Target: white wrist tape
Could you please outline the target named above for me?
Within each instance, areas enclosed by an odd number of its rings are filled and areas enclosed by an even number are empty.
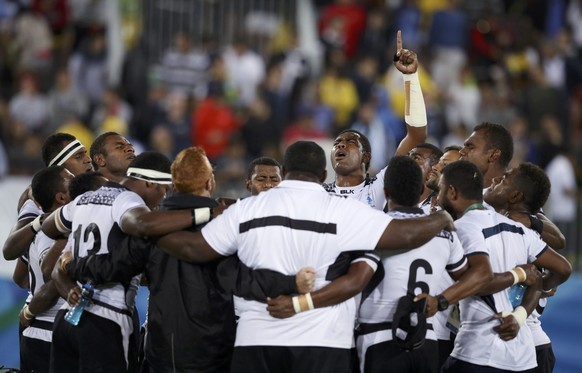
[[[514,279],[513,285],[526,281],[527,277],[527,275],[524,269],[520,267],[515,267],[515,268],[509,271],[512,275],[513,275]]]
[[[405,93],[405,122],[409,125],[415,127],[423,127],[427,125],[427,119],[425,103],[419,81],[418,72],[410,74],[403,74]]]
[[[313,310],[315,308],[314,305],[312,298],[310,293],[306,293],[305,296],[307,301],[308,307],[309,310]]]
[[[34,232],[38,233],[41,229],[42,228],[41,219],[42,215],[38,215],[31,223],[31,226],[34,231]]]
[[[301,308],[299,303],[299,299],[298,296],[293,296],[292,299],[293,306],[295,313],[299,313],[301,312]]]
[[[517,273],[513,268],[512,270],[508,271],[512,274],[514,281],[513,279],[513,284],[511,285],[514,285],[518,283],[519,281],[519,277]]]
[[[511,315],[515,318],[518,323],[519,326],[522,327],[526,321],[527,317],[528,317],[526,309],[522,306],[518,306],[513,312]]]
[[[519,282],[522,282],[526,281],[527,278],[527,274],[525,270],[521,267],[515,267],[514,269],[516,272],[519,278]]]
[[[211,214],[210,212],[210,208],[206,207],[204,208],[196,208],[195,211],[195,225],[198,225],[206,223],[210,221]]]

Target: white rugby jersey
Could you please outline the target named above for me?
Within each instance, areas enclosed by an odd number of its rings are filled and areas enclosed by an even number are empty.
[[[385,167],[374,177],[368,178],[358,185],[351,187],[337,187],[335,182],[328,184],[322,184],[326,191],[341,196],[356,199],[378,210],[383,210],[386,203],[386,200],[384,192],[384,177],[387,167]]]
[[[363,302],[360,307],[358,320],[361,325],[367,324],[391,323],[400,298],[408,294],[417,295],[424,292],[433,295],[437,294],[437,289],[435,285],[440,283],[440,278],[448,272],[453,272],[462,268],[467,262],[458,238],[454,232],[443,231],[430,241],[416,249],[400,254],[382,259],[384,277]],[[392,340],[392,331],[388,324],[384,328],[357,336],[357,347],[361,371],[364,371],[366,351],[370,346]],[[402,208],[390,211],[388,215],[395,219],[403,219],[420,217],[425,215],[420,208]],[[426,339],[435,340],[438,339],[433,329],[429,326],[426,333]],[[427,318],[427,325],[433,324],[433,318]]]
[[[18,213],[17,221],[20,222],[26,219],[33,219],[42,214],[43,214],[42,210],[40,209],[32,199],[27,199],[24,203]],[[28,259],[28,254],[22,254],[20,258],[28,264],[29,260]],[[32,298],[32,294],[29,290],[25,303],[28,304]]]
[[[29,273],[30,289],[33,296],[38,292],[45,283],[41,268],[41,264],[44,258],[55,241],[47,236],[40,230],[36,235],[29,248]],[[40,339],[50,343],[52,340],[52,329],[47,329],[30,326],[23,331],[23,335],[30,338]],[[52,324],[58,311],[66,301],[59,296],[56,304],[47,310],[35,317],[36,320],[47,322]]]
[[[510,370],[526,370],[536,367],[536,355],[531,333],[528,327],[522,327],[516,338],[504,342],[492,328],[499,325],[499,320],[491,320],[495,313],[504,311],[513,312],[508,296],[509,287],[497,293],[484,297],[469,297],[460,301],[461,327],[455,341],[452,357],[475,364]],[[458,235],[467,256],[479,253],[488,254],[493,272],[500,273],[508,271],[518,265],[535,261],[545,250],[547,246],[535,233],[521,224],[491,210],[470,210],[455,222]]]
[[[447,272],[453,272],[462,268],[467,262],[459,240],[456,233],[443,231],[430,241],[416,249],[397,255],[382,259],[385,274],[383,279],[364,301],[360,308],[359,323],[370,323],[391,322],[400,298],[407,294],[417,295],[423,292],[436,295],[436,284],[440,283],[440,277]],[[404,219],[425,216],[420,208],[389,211],[389,216],[398,219]],[[426,338],[436,340],[434,332],[428,330]],[[430,324],[432,318],[427,320]]]
[[[139,207],[147,207],[140,196],[118,184],[109,182],[98,190],[88,192],[79,196],[73,201],[63,207],[59,211],[58,218],[63,226],[71,231],[73,257],[85,257],[89,255],[107,254],[119,242],[125,237],[119,225],[123,214],[131,209]],[[110,309],[127,310],[124,285],[119,284],[105,286],[94,289],[93,302],[97,304],[101,303],[105,307],[110,306]],[[101,314],[95,311],[101,308],[92,304],[87,310],[94,313]]]
[[[268,192],[244,199],[231,206],[202,229],[202,234],[210,246],[221,255],[229,256],[236,253],[244,264],[252,269],[264,268],[290,275],[296,274],[302,267],[311,266],[316,269],[315,290],[327,285],[337,270],[337,259],[345,252],[373,250],[379,239],[392,218],[381,212],[365,207],[359,202],[327,193],[322,186],[311,182],[285,180]],[[237,328],[235,346],[267,345],[278,346],[317,346],[348,349],[353,346],[353,331],[356,312],[356,300],[352,298],[337,305],[300,313],[286,319],[277,319],[270,316],[264,303],[237,298],[236,303],[240,316]]]
[[[529,327],[532,334],[535,347],[540,346],[552,343],[549,337],[542,328],[539,318],[545,307],[547,303],[547,298],[541,298],[538,303],[538,305],[531,315],[529,315],[526,321],[527,326]],[[483,204],[486,208],[490,210],[495,211],[495,209],[489,204],[484,201]],[[488,189],[490,188],[484,188],[483,195]],[[537,232],[535,233],[539,236]]]

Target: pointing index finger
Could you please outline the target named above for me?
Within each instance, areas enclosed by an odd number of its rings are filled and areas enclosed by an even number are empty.
[[[395,52],[399,53],[402,48],[402,41],[401,30],[398,30],[397,33],[397,51]]]

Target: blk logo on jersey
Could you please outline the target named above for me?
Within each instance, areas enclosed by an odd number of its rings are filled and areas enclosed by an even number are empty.
[[[354,190],[342,190],[341,189],[340,194],[354,194]]]

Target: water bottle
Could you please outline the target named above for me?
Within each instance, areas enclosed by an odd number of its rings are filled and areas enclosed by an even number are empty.
[[[511,304],[514,309],[521,305],[526,288],[526,286],[520,283],[514,285],[510,287],[509,292],[509,299]]]
[[[81,299],[77,305],[67,312],[64,318],[68,322],[75,326],[77,326],[80,320],[82,314],[92,298],[94,291],[94,287],[91,281],[90,281],[83,285],[81,295]]]

